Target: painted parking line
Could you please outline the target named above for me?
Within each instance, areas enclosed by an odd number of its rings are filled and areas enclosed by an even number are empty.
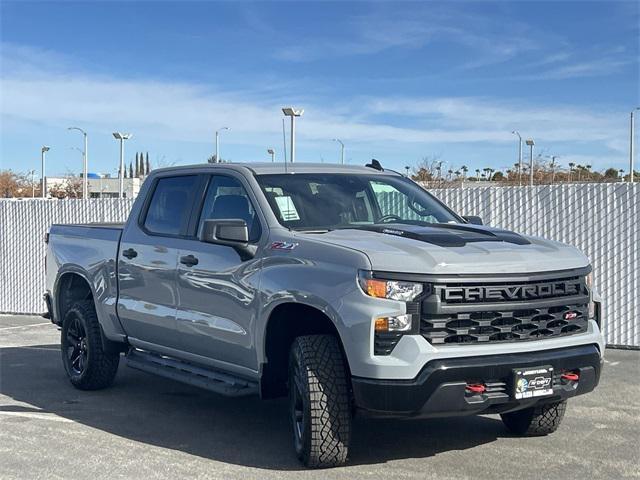
[[[51,322],[45,322],[43,323],[33,324],[16,326],[6,327],[4,327],[0,328],[0,331],[3,331],[17,329],[21,329],[33,327],[37,327],[47,325],[52,325]]]
[[[45,420],[60,422],[65,423],[73,423],[73,420],[67,418],[61,417],[55,414],[51,413],[24,412],[0,411],[0,420],[3,417],[15,417]]]

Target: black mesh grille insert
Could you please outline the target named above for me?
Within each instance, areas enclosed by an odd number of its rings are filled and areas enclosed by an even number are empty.
[[[583,304],[521,309],[513,310],[494,310],[487,312],[454,312],[447,315],[423,313],[421,320],[421,333],[431,344],[451,344],[501,342],[535,340],[545,338],[586,332],[588,323],[588,304]]]

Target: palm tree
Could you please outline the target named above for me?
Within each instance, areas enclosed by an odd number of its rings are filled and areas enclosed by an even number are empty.
[[[477,169],[475,170],[476,174],[476,179],[479,183],[480,179],[480,169]]]
[[[571,177],[573,170],[575,166],[575,163],[573,162],[570,162],[568,163],[570,170],[569,169],[568,179],[569,184],[571,181]]]

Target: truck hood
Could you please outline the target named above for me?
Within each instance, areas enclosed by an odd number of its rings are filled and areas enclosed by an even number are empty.
[[[575,247],[537,237],[524,236],[511,232],[484,226],[468,225],[440,225],[428,227],[398,224],[336,230],[313,236],[315,240],[360,251],[369,258],[373,270],[395,272],[434,274],[479,274],[528,273],[563,270],[589,266],[589,259]]]

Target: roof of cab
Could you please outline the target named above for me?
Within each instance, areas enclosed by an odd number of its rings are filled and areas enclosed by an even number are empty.
[[[230,162],[231,163],[208,164],[210,163],[170,167],[154,170],[154,172],[179,171],[208,168],[213,170],[218,169],[246,170],[247,169],[258,175],[267,174],[296,173],[347,173],[401,175],[393,170],[379,171],[373,168],[359,165],[347,165],[324,163],[308,163],[302,162],[285,164],[282,162],[274,162],[238,163]]]

